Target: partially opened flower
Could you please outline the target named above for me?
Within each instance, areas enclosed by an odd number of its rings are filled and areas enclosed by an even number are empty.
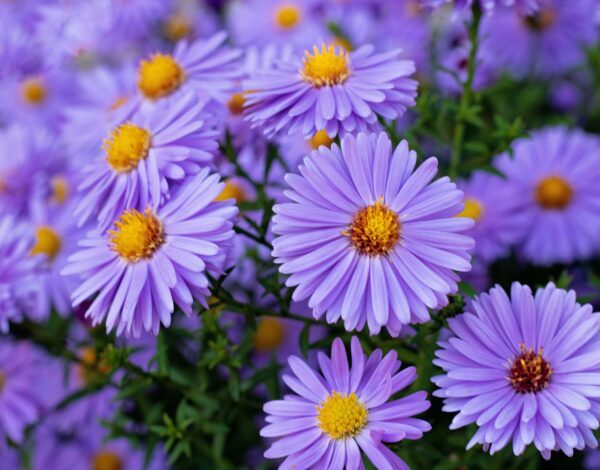
[[[173,53],[155,53],[140,63],[137,85],[142,97],[147,100],[154,101],[164,97],[169,97],[178,92],[192,90],[204,101],[209,99],[224,103],[228,99],[237,79],[242,78],[238,60],[241,56],[241,51],[229,48],[223,45],[227,37],[226,33],[220,32],[207,39],[197,40],[190,43],[184,40],[177,44]]]
[[[483,262],[488,263],[507,254],[510,247],[522,239],[525,225],[528,221],[527,213],[522,209],[522,203],[517,189],[507,184],[504,179],[496,175],[482,171],[475,171],[468,181],[460,181],[457,186],[465,193],[465,207],[459,216],[472,218],[476,224],[468,233],[475,241],[474,255]]]
[[[126,209],[116,219],[111,230],[90,235],[79,244],[84,248],[69,258],[70,264],[63,270],[63,274],[79,274],[84,280],[72,295],[73,304],[77,305],[98,293],[85,314],[95,325],[106,321],[107,332],[116,327],[119,334],[139,336],[143,330],[157,334],[161,323],[165,326],[170,325],[175,302],[187,315],[191,315],[194,298],[206,306],[206,297],[209,293],[207,273],[222,274],[229,244],[234,234],[231,219],[238,213],[233,200],[213,202],[225,187],[216,174],[210,175],[206,168],[197,175],[190,178],[173,193],[171,199],[163,205],[150,205],[144,210]]]
[[[264,456],[273,459],[286,457],[280,468],[288,469],[321,468],[325,469],[362,468],[361,449],[375,467],[381,469],[408,468],[406,464],[393,452],[386,447],[384,443],[418,439],[432,427],[426,422],[412,417],[430,408],[430,404],[426,399],[426,392],[420,391],[396,400],[389,401],[391,396],[408,387],[416,378],[416,370],[413,366],[400,371],[401,362],[397,360],[396,351],[391,351],[382,358],[382,351],[377,349],[367,358],[364,354],[359,340],[354,336],[351,341],[351,367],[342,341],[338,338],[334,340],[330,358],[321,352],[318,357],[321,373],[315,371],[296,355],[289,358],[289,364],[293,374],[283,376],[284,381],[295,393],[284,396],[283,400],[270,401],[264,405],[268,424],[260,431],[261,437],[276,438]]]
[[[284,193],[292,202],[275,205],[273,254],[283,274],[289,274],[287,286],[298,286],[294,292],[294,300],[308,299],[317,319],[324,315],[330,324],[342,318],[348,331],[362,329],[367,322],[371,334],[377,334],[384,325],[394,335],[398,335],[402,326],[412,322],[426,322],[430,318],[428,308],[435,309],[448,304],[447,295],[456,291],[458,276],[453,272],[470,270],[470,251],[474,240],[460,233],[474,225],[470,218],[454,217],[462,210],[463,194],[446,176],[432,182],[437,172],[437,160],[431,157],[415,169],[416,155],[404,141],[392,152],[391,140],[384,133],[377,135],[360,134],[356,137],[348,135],[342,139],[341,149],[334,143],[330,149],[324,146],[313,152],[299,168],[300,175],[288,174],[285,179],[292,189]]]
[[[103,148],[105,155],[96,159],[82,169],[83,179],[78,188],[82,195],[75,213],[81,224],[95,215],[101,228],[107,228],[117,215],[128,209],[143,210],[147,204],[158,205],[172,184],[188,175],[196,173],[210,162],[218,148],[217,139],[218,134],[203,106],[193,94],[189,93],[169,102],[162,102],[151,108],[141,110],[128,120],[116,126],[104,142]]]
[[[600,371],[600,319],[589,304],[583,306],[577,303],[575,292],[558,289],[551,283],[533,295],[529,287],[513,282],[510,298],[499,285],[475,300],[467,312],[449,320],[451,338],[440,342],[434,363],[446,372],[432,379],[439,388],[434,394],[445,399],[444,411],[458,413],[452,421],[451,430],[475,423],[479,428],[466,447],[480,443],[493,454],[512,442],[514,454],[520,455],[531,442],[548,459],[552,450],[561,450],[571,457],[574,449],[598,446],[593,430],[597,428],[600,415],[600,384],[597,379]]]
[[[512,155],[506,153],[498,157],[494,165],[506,176],[509,192],[506,197],[515,198],[525,215],[524,222],[525,235],[519,247],[526,258],[538,264],[566,263],[590,257],[600,249],[600,207],[597,202],[600,198],[600,157],[598,153],[600,141],[597,137],[579,130],[570,130],[564,127],[549,127],[532,133],[530,137],[517,140],[513,145]]]
[[[375,54],[372,46],[364,46],[353,52],[347,52],[344,48],[324,45],[314,46],[312,52],[306,51],[304,59],[298,58],[276,62],[271,68],[256,71],[244,84],[246,93],[245,115],[254,126],[259,126],[266,135],[302,133],[308,139],[318,131],[325,130],[330,137],[351,132],[364,131],[378,127],[378,115],[388,119],[394,119],[404,114],[407,108],[415,104],[417,82],[409,77],[415,70],[413,61],[399,59],[400,50]]]

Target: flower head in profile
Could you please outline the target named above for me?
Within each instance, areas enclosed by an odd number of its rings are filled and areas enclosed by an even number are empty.
[[[173,183],[183,180],[185,176],[196,173],[210,162],[218,147],[216,139],[218,135],[202,105],[193,94],[189,93],[168,102],[162,102],[151,108],[141,110],[126,121],[115,126],[104,141],[103,154],[82,169],[83,176],[79,189],[81,197],[75,213],[81,224],[95,215],[101,228],[107,228],[117,215],[130,208],[142,210],[149,204],[158,205]]]
[[[472,8],[473,4],[478,4],[481,9],[486,12],[490,12],[497,8],[505,7],[508,8],[513,8],[520,13],[533,12],[539,7],[539,0],[421,0],[422,6],[429,8],[437,8],[445,4],[454,3],[454,8],[461,10]]]
[[[600,187],[597,183],[600,177],[600,159],[598,153],[600,142],[597,137],[578,130],[570,130],[564,127],[549,127],[532,133],[530,137],[517,140],[513,145],[512,156],[507,153],[498,157],[494,165],[506,176],[508,189],[520,206],[525,216],[523,220],[525,232],[519,248],[526,258],[538,264],[566,263],[587,258],[600,250],[600,208],[597,203],[600,196]]]
[[[496,175],[482,171],[475,171],[468,181],[459,181],[458,186],[465,194],[464,210],[458,215],[473,219],[475,223],[474,227],[467,232],[475,241],[475,247],[473,253],[477,258],[486,263],[507,255],[510,247],[522,239],[525,224],[527,220],[527,214],[522,209],[521,201],[515,188],[508,185],[504,179]]]
[[[183,40],[177,44],[172,54],[166,53],[155,53],[140,62],[137,85],[142,98],[151,102],[183,92],[193,90],[202,101],[213,100],[222,103],[226,102],[235,85],[235,81],[241,77],[238,60],[241,56],[241,51],[229,48],[223,45],[227,37],[226,33],[220,32],[207,39],[200,39],[190,42]]]
[[[590,305],[578,305],[575,292],[558,289],[551,283],[533,294],[529,287],[513,282],[509,298],[504,290],[498,286],[474,300],[467,312],[449,320],[450,338],[440,342],[434,363],[443,369],[445,373],[432,379],[440,389],[433,394],[445,399],[444,411],[458,413],[452,421],[451,430],[475,423],[479,427],[466,448],[479,443],[493,454],[511,443],[515,455],[521,455],[531,443],[548,459],[551,452],[561,450],[571,457],[574,449],[598,446],[593,430],[597,428],[600,415],[600,385],[597,379],[600,368],[600,321]]]
[[[256,71],[243,85],[246,91],[245,116],[255,126],[259,126],[268,137],[277,134],[289,135],[301,132],[307,139],[323,129],[330,137],[377,128],[379,115],[387,119],[394,119],[404,114],[407,108],[415,104],[417,82],[409,77],[415,70],[413,61],[399,59],[400,50],[375,54],[372,46],[364,46],[353,52],[348,52],[343,48],[323,44],[319,47],[314,46],[312,51],[305,51],[305,57],[276,62],[272,67]]]
[[[309,298],[309,305],[318,319],[324,315],[331,324],[342,318],[348,331],[363,328],[367,323],[371,334],[377,334],[384,326],[394,335],[398,335],[402,326],[414,322],[427,322],[430,317],[428,308],[435,309],[448,304],[447,295],[456,291],[458,278],[454,271],[468,271],[473,240],[461,233],[474,225],[471,219],[456,216],[462,209],[463,194],[446,176],[431,182],[437,172],[437,159],[429,158],[416,169],[416,155],[404,141],[393,151],[389,137],[383,134],[368,134],[348,135],[342,139],[341,148],[334,144],[329,148],[322,146],[307,157],[299,168],[300,175],[288,174],[285,180],[292,189],[284,192],[291,202],[275,205],[273,254],[282,273],[290,275],[286,285],[295,286],[294,301]]]
[[[351,367],[343,342],[338,338],[334,339],[330,358],[321,352],[318,357],[321,372],[314,370],[302,360],[294,355],[288,359],[292,374],[283,376],[284,381],[295,394],[286,395],[282,400],[268,401],[264,406],[267,424],[260,432],[261,436],[276,439],[265,453],[266,458],[286,458],[280,468],[321,468],[326,469],[361,468],[362,461],[361,450],[377,469],[408,468],[397,455],[386,447],[384,443],[419,439],[432,428],[427,422],[412,417],[430,408],[430,404],[426,399],[426,392],[420,391],[396,400],[389,401],[391,397],[407,387],[416,379],[416,369],[411,367],[400,370],[401,364],[393,350],[383,357],[381,350],[377,349],[369,357],[365,356],[359,340],[354,336],[351,341]]]
[[[116,328],[118,334],[139,336],[143,330],[157,334],[161,323],[169,327],[175,303],[187,314],[191,315],[194,298],[206,306],[206,297],[209,293],[207,273],[218,275],[223,271],[229,244],[234,234],[231,219],[238,213],[233,200],[214,202],[215,198],[223,191],[224,185],[216,174],[210,175],[207,168],[190,178],[173,193],[171,199],[163,205],[149,205],[145,210],[127,209],[116,217],[111,230],[90,235],[80,243],[83,248],[69,258],[70,263],[61,273],[80,275],[84,280],[71,296],[74,306],[97,294],[86,313],[94,325],[105,322],[108,332]]]

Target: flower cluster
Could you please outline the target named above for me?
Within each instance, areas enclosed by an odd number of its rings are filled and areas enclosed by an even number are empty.
[[[0,68],[0,468],[124,470],[182,468],[266,468],[275,460],[281,469],[444,468],[532,468],[559,452],[594,469],[600,416],[600,280],[600,8],[597,0],[94,0],[84,1],[0,1]]]

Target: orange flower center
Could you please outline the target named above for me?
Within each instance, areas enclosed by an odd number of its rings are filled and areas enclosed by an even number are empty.
[[[521,353],[515,357],[511,366],[508,379],[515,390],[519,393],[535,393],[548,386],[553,371],[551,366],[543,357],[543,348],[540,348],[537,354],[534,353],[532,348],[526,349],[525,344],[521,343],[520,347]]]
[[[564,209],[571,202],[573,195],[573,191],[571,185],[561,177],[557,176],[550,176],[544,179],[536,186],[535,194],[536,200],[539,205],[545,209],[554,210]]]
[[[387,207],[380,198],[376,203],[361,209],[356,213],[348,229],[341,234],[349,238],[351,245],[355,248],[362,254],[373,256],[388,255],[399,241],[401,233],[401,229],[397,213]]]

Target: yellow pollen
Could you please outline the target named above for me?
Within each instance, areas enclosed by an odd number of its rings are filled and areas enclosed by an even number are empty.
[[[55,258],[58,253],[60,252],[62,243],[59,235],[55,230],[50,227],[45,225],[42,225],[36,229],[36,242],[30,253],[31,255],[44,254],[51,260]]]
[[[123,106],[128,100],[128,98],[124,96],[115,99],[115,101],[109,106],[108,111],[111,112],[116,110]]]
[[[463,211],[456,215],[456,217],[464,217],[473,219],[475,221],[479,220],[483,214],[483,205],[478,200],[473,198],[467,197],[464,203],[464,207]]]
[[[368,413],[366,408],[363,403],[359,401],[355,393],[345,396],[335,391],[317,407],[317,419],[321,430],[330,437],[334,439],[344,439],[358,435],[366,425]]]
[[[154,254],[165,242],[165,236],[162,224],[149,208],[143,214],[133,208],[129,211],[125,211],[115,223],[116,230],[108,230],[112,250],[119,254],[125,260],[132,263],[151,258]]]
[[[104,140],[103,148],[107,155],[106,160],[109,165],[114,171],[118,173],[131,171],[136,168],[139,162],[147,157],[151,144],[151,136],[150,132],[131,123],[127,122],[116,127],[111,133],[109,138]]]
[[[334,139],[330,138],[325,130],[320,130],[315,133],[313,137],[309,139],[309,143],[312,149],[317,149],[322,146],[329,148],[334,141]]]
[[[23,98],[26,103],[33,105],[38,105],[42,103],[46,99],[47,95],[47,91],[42,79],[35,77],[24,79],[21,85],[21,90]]]
[[[66,200],[68,196],[69,192],[69,188],[68,183],[65,177],[61,176],[54,176],[51,181],[52,194],[51,199],[55,202],[59,204],[63,204]]]
[[[296,6],[292,5],[285,5],[278,8],[275,14],[275,21],[276,25],[283,29],[291,29],[298,25],[301,19],[301,14],[299,10]]]
[[[323,44],[320,51],[315,45],[313,48],[313,56],[305,50],[304,67],[300,74],[304,80],[316,87],[329,86],[343,83],[346,80],[350,73],[348,65],[349,56],[345,50],[341,48],[336,49],[334,46],[327,46]]]
[[[170,94],[179,88],[185,79],[185,73],[183,69],[172,56],[166,54],[156,53],[148,60],[142,60],[139,69],[138,88],[146,98],[153,99],[157,99]]]
[[[168,18],[163,27],[164,34],[168,40],[172,42],[176,42],[188,36],[192,31],[192,25],[184,15],[180,13],[175,13]]]
[[[270,352],[276,350],[282,343],[285,337],[285,329],[283,324],[278,320],[274,318],[263,318],[259,320],[257,330],[253,338],[254,348],[260,352]]]
[[[226,183],[225,187],[221,193],[215,198],[215,201],[225,201],[231,199],[235,199],[238,203],[246,200],[246,196],[243,189],[239,183],[234,180],[229,179]]]
[[[571,202],[573,195],[573,191],[571,186],[569,183],[559,176],[550,176],[545,178],[536,186],[535,193],[535,197],[538,204],[545,209],[556,210],[563,209]]]
[[[124,470],[123,462],[119,455],[113,452],[107,451],[101,451],[94,456],[93,461],[92,470]]]
[[[352,246],[358,250],[361,254],[372,256],[386,255],[390,253],[400,239],[401,229],[397,213],[387,207],[380,198],[376,203],[361,209],[356,213],[348,229],[341,234],[348,237]]]
[[[551,366],[543,357],[543,349],[541,346],[537,354],[534,353],[532,348],[527,349],[524,343],[520,343],[520,354],[515,357],[511,364],[508,377],[507,378],[517,393],[535,393],[545,388],[549,385],[553,370]]]
[[[234,93],[228,103],[228,109],[232,115],[241,115],[243,112],[246,99],[243,93]]]
[[[79,354],[79,358],[81,362],[78,366],[78,373],[82,382],[87,385],[98,382],[102,377],[110,372],[110,368],[98,358],[96,349],[92,347],[84,347]]]

